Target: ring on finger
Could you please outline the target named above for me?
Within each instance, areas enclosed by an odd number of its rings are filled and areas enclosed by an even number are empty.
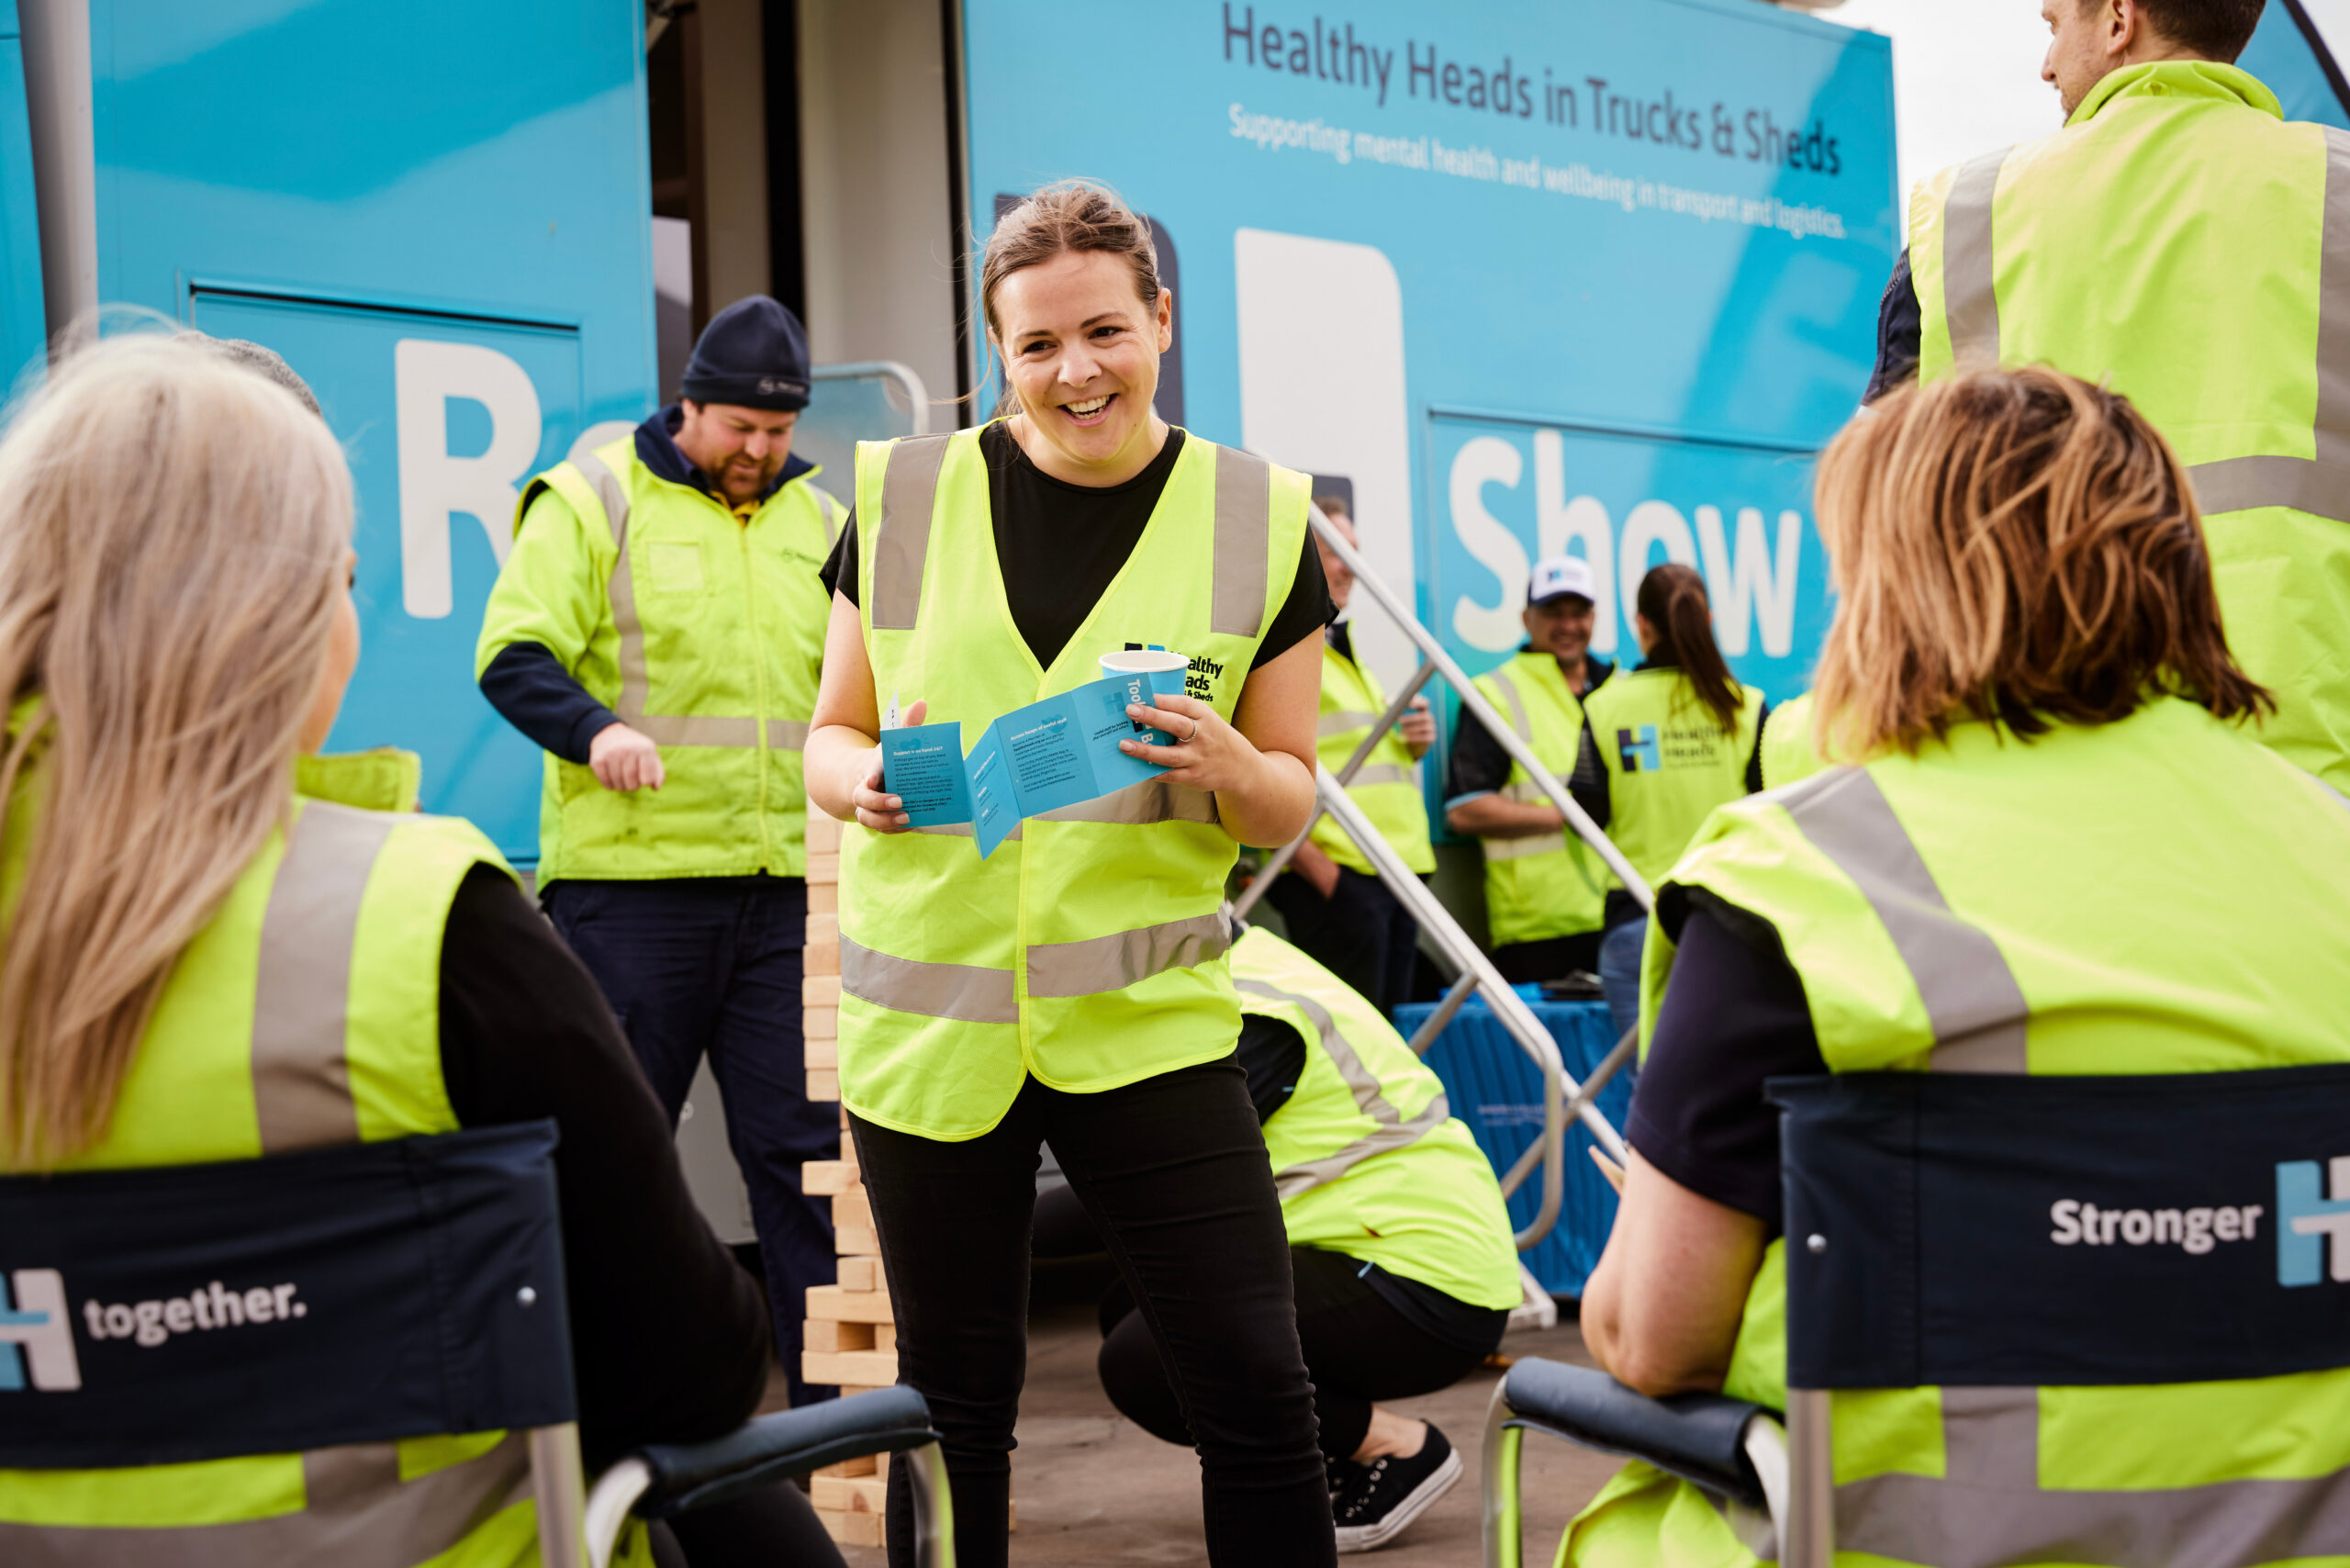
[[[1194,718],[1192,731],[1181,738],[1176,744],[1187,744],[1195,739],[1200,732],[1201,722],[1200,719]]]

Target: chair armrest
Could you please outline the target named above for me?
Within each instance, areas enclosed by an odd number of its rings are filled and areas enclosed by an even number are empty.
[[[1766,1507],[1765,1490],[1746,1450],[1745,1435],[1751,1420],[1768,1412],[1759,1405],[1718,1395],[1684,1394],[1659,1400],[1641,1395],[1602,1372],[1529,1357],[1511,1368],[1501,1393],[1512,1418],[1505,1424],[1547,1431],[1582,1445],[1641,1460],[1705,1489],[1758,1509]]]
[[[780,1476],[802,1473],[858,1456],[911,1450],[938,1440],[921,1394],[900,1385],[759,1417],[723,1437],[702,1443],[649,1445],[632,1455],[649,1471],[649,1485],[633,1511],[643,1518],[665,1518],[739,1495]]]

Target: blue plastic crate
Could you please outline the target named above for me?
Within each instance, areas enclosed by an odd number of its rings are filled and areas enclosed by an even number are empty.
[[[1453,1114],[1466,1125],[1498,1172],[1505,1172],[1538,1137],[1542,1125],[1541,1077],[1521,1046],[1502,1027],[1482,997],[1471,999],[1430,1047],[1425,1059],[1444,1082]],[[1522,1257],[1535,1276],[1551,1294],[1579,1298],[1611,1229],[1618,1200],[1585,1151],[1594,1141],[1581,1125],[1570,1122],[1562,1206],[1554,1229]],[[1566,1070],[1579,1081],[1595,1068],[1615,1042],[1607,1011],[1601,1002],[1545,1002],[1535,986],[1516,988],[1559,1044]],[[1598,1108],[1620,1130],[1629,1114],[1629,1074],[1620,1073],[1600,1092]],[[1513,1224],[1522,1227],[1532,1220],[1539,1203],[1540,1176],[1538,1170],[1508,1202]],[[1395,1025],[1408,1038],[1434,1010],[1434,1004],[1414,1003],[1396,1009]]]

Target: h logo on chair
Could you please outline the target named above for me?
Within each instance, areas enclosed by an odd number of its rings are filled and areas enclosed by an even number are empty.
[[[2279,1284],[2288,1287],[2316,1284],[2326,1271],[2321,1260],[2331,1238],[2330,1278],[2336,1282],[2350,1282],[2350,1156],[2337,1156],[2327,1161],[2329,1192],[2320,1195],[2320,1162],[2313,1160],[2282,1162],[2276,1166]]]
[[[13,1272],[13,1297],[6,1279],[0,1279],[0,1392],[21,1392],[26,1386],[28,1367],[33,1389],[52,1392],[74,1391],[81,1386],[77,1357],[61,1272],[47,1269],[19,1269]]]
[[[1653,724],[1643,724],[1636,730],[1619,727],[1616,732],[1622,768],[1626,773],[1661,770],[1661,750],[1657,729]]]

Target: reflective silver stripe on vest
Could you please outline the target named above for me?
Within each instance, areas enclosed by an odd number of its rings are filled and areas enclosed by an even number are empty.
[[[2328,151],[2316,356],[2317,391],[2313,457],[2249,456],[2198,465],[2189,471],[2199,506],[2209,514],[2266,506],[2283,506],[2334,520],[2350,521],[2350,133],[2328,128],[2324,130]]]
[[[1124,825],[1146,825],[1172,821],[1213,825],[1221,822],[1214,794],[1169,783],[1162,778],[1145,780],[1095,799],[1039,814],[1035,820],[1058,823],[1084,823]],[[917,827],[914,832],[944,836],[974,837],[974,824],[966,823]],[[1015,824],[1004,842],[1022,842],[1025,823]]]
[[[0,1522],[0,1560],[14,1568],[308,1568],[323,1562],[336,1568],[409,1568],[449,1551],[491,1516],[531,1496],[526,1441],[511,1432],[488,1450],[469,1460],[402,1482],[395,1443],[366,1444],[314,1450],[302,1455],[306,1506],[301,1511],[245,1520],[175,1527],[66,1527]]]
[[[1988,934],[1955,915],[1874,778],[1863,768],[1841,767],[1788,788],[1778,799],[1807,839],[1857,887],[1883,924],[1911,975],[1934,1033],[1933,1070],[2025,1073],[2027,1002],[2006,960]]]
[[[1295,1165],[1276,1173],[1277,1195],[1284,1203],[1337,1179],[1372,1156],[1409,1145],[1450,1118],[1446,1097],[1440,1091],[1422,1111],[1406,1122],[1384,1094],[1381,1081],[1338,1030],[1335,1018],[1317,999],[1254,980],[1240,980],[1236,987],[1243,992],[1300,1008],[1316,1027],[1320,1045],[1348,1085],[1360,1114],[1378,1125],[1372,1133],[1325,1157]]]
[[[977,1023],[1018,1023],[1015,975],[1010,969],[912,960],[874,951],[844,935],[840,939],[841,984],[844,992],[898,1012]]]
[[[1998,174],[2010,149],[2002,149],[1964,163],[1955,176],[1944,206],[1943,276],[1944,313],[1954,361],[1964,364],[1976,360],[1996,364],[2001,353],[2000,326],[1996,290],[1993,205]]]
[[[1378,721],[1379,715],[1373,713],[1349,711],[1340,711],[1319,714],[1315,730],[1318,738],[1329,738],[1356,730],[1368,728]]]
[[[1998,1568],[2021,1562],[2059,1562],[2110,1568],[2235,1568],[2350,1553],[2350,1471],[2306,1479],[2250,1479],[2165,1489],[2096,1491],[2042,1487],[2039,1473],[2037,1392],[2030,1388],[1944,1388],[1942,1396],[1945,1473],[1940,1478],[1889,1473],[1845,1483],[1835,1489],[1838,1549],[1940,1568]]]
[[[837,540],[840,520],[840,506],[836,499],[826,490],[809,483],[807,487],[811,497],[816,502],[825,532],[825,540],[828,552]]]
[[[304,802],[267,897],[262,925],[251,1044],[251,1066],[261,1148],[267,1154],[357,1142],[360,1137],[345,1053],[349,983],[361,903],[377,855],[400,819],[317,801]]]
[[[572,459],[601,503],[617,554],[607,589],[620,644],[617,659],[621,689],[613,711],[620,720],[659,745],[748,749],[758,745],[761,735],[756,717],[660,715],[648,712],[649,676],[643,633],[630,567],[628,526],[631,506],[626,486],[602,459],[590,452]],[[803,750],[809,726],[805,722],[768,720],[767,740],[771,749]]]
[[[1255,638],[1261,633],[1267,593],[1270,525],[1271,466],[1266,460],[1231,447],[1220,446],[1214,450],[1215,469],[1211,633]]]
[[[1349,789],[1376,785],[1396,784],[1412,785],[1417,782],[1415,769],[1400,764],[1368,764],[1357,770],[1348,784]]]
[[[1532,726],[1521,695],[1516,684],[1502,668],[1490,673],[1490,678],[1503,693],[1513,726],[1521,740],[1531,745],[1534,740]]]
[[[871,625],[878,630],[913,630],[917,624],[926,556],[943,462],[952,435],[901,438],[893,443],[884,472],[880,517],[874,531],[868,611]]]
[[[1233,936],[1223,914],[1216,913],[1113,934],[1101,937],[1065,943],[1031,945],[1026,950],[1028,994],[1035,998],[1080,997],[1122,990],[1171,969],[1194,967],[1214,961],[1229,947]]]

